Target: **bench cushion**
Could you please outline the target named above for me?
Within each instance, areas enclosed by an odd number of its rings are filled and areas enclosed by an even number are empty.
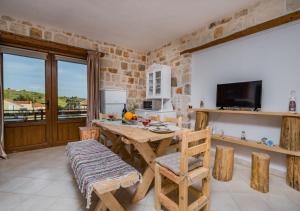
[[[95,190],[97,194],[101,194],[115,190],[121,187],[125,188],[130,186],[142,180],[141,174],[134,168],[125,162],[109,149],[95,140],[85,140],[87,141],[69,142],[66,148],[66,152],[80,190],[85,196],[87,200],[87,208],[89,208],[91,201],[91,195],[93,190]]]

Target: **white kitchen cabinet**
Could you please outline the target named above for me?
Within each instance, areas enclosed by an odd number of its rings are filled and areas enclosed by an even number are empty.
[[[158,64],[153,64],[147,69],[146,74],[146,98],[149,99],[170,99],[171,97],[171,70],[170,66]]]

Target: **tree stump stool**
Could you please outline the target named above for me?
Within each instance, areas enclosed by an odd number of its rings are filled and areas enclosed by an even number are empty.
[[[287,156],[287,172],[286,181],[288,185],[296,190],[300,191],[300,157],[298,156]]]
[[[300,118],[294,117],[283,117],[282,124],[281,132],[280,147],[290,150],[295,151],[300,151]],[[295,156],[287,155],[287,168],[286,181],[288,185],[296,190],[300,191],[300,156]]]
[[[99,140],[100,134],[99,128],[97,127],[79,127],[80,140]]]
[[[214,161],[213,176],[214,178],[220,181],[229,181],[231,180],[233,175],[234,155],[234,150],[232,147],[228,147],[217,145],[216,148],[215,160]]]
[[[250,183],[251,188],[252,188],[260,192],[265,193],[269,192],[269,172],[270,156],[267,154],[263,153],[259,153],[253,152],[252,155],[252,162],[251,181],[251,185]]]

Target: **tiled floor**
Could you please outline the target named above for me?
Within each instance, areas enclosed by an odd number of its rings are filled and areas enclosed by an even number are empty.
[[[64,147],[57,147],[45,149],[12,154],[8,160],[0,160],[0,211],[20,210],[25,211],[70,211],[85,210],[85,201],[79,192],[75,183],[72,177],[72,173],[64,153]],[[254,191],[249,186],[250,169],[242,166],[235,165],[234,176],[232,181],[224,183],[212,179],[211,208],[212,211],[267,211],[271,210],[282,211],[300,211],[300,193],[287,186],[283,178],[272,176],[270,178],[270,193],[264,194]],[[130,197],[135,187],[118,192],[118,197],[127,210],[138,210],[147,211],[154,210],[154,193],[153,188],[148,194],[146,198],[134,205],[130,204]],[[95,199],[93,205],[94,207],[96,203],[96,196]]]

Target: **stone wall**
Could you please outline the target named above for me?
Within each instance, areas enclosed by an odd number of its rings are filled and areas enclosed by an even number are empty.
[[[39,39],[47,40],[83,48],[97,50],[105,53],[105,57],[102,59],[101,72],[101,88],[120,88],[128,90],[128,103],[131,108],[134,104],[140,107],[142,102],[145,97],[145,80],[146,58],[146,54],[135,50],[122,47],[109,43],[90,39],[84,36],[72,32],[68,32],[61,30],[43,26],[28,21],[20,20],[14,18],[6,15],[0,15],[0,30],[2,30]]]
[[[140,106],[142,101],[145,97],[145,70],[151,63],[158,63],[170,65],[172,69],[172,102],[179,113],[186,114],[187,105],[191,99],[191,54],[180,55],[181,51],[207,43],[214,40],[234,33],[263,22],[294,11],[300,8],[300,0],[262,0],[253,5],[222,17],[210,22],[196,30],[183,36],[147,53],[137,51],[101,41],[93,40],[81,35],[75,33],[38,25],[28,21],[20,20],[4,15],[0,17],[0,30],[3,30],[40,39],[48,40],[61,43],[89,49],[97,49],[105,53],[105,57],[102,59],[101,80],[101,88],[124,88],[128,90],[128,104]]]
[[[199,46],[225,36],[229,35],[247,28],[283,15],[294,11],[300,8],[300,0],[262,0],[257,3],[249,7],[240,10],[210,22],[196,30],[164,45],[147,53],[147,64],[158,63],[169,65],[172,67],[172,100],[179,113],[186,114],[187,104],[189,104],[191,99],[191,54],[180,55],[181,51],[194,47]]]

